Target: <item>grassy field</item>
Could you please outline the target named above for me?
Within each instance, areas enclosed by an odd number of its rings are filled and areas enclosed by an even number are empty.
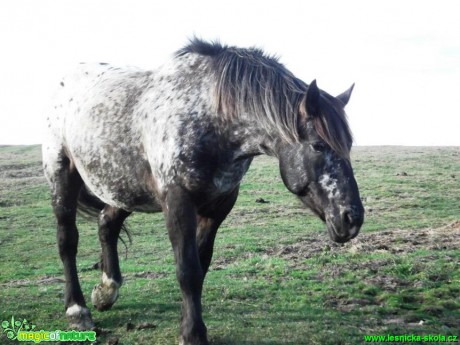
[[[318,344],[362,344],[366,335],[460,335],[460,148],[356,147],[352,154],[355,172],[366,210],[366,221],[358,238],[342,246],[329,242],[323,224],[306,210],[283,186],[275,160],[265,157],[256,159],[244,181],[238,203],[218,233],[213,262],[205,283],[203,296],[204,314],[210,340],[213,345]],[[63,305],[63,276],[55,239],[55,222],[51,212],[49,192],[42,175],[39,146],[0,146],[0,320],[25,319],[45,330],[66,330]],[[120,243],[121,265],[125,280],[118,303],[109,311],[100,313],[90,307],[97,325],[104,331],[98,337],[97,344],[177,344],[180,308],[180,292],[175,279],[173,258],[162,215],[135,214],[128,220],[134,242],[126,248]],[[91,288],[100,281],[100,273],[92,268],[100,257],[95,224],[81,219],[78,263],[82,287],[89,303]],[[0,333],[0,344],[13,343]],[[268,203],[256,203],[261,197]]]

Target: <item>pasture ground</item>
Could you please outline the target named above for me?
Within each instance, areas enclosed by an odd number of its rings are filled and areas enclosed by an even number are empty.
[[[212,266],[205,282],[203,298],[204,314],[210,340],[213,345],[318,344],[362,344],[366,335],[460,335],[460,147],[355,147],[352,154],[353,164],[366,211],[366,221],[358,238],[342,246],[329,242],[323,224],[306,210],[282,185],[275,159],[263,156],[255,160],[243,183],[238,203],[219,231]],[[45,330],[66,330],[63,305],[63,274],[56,247],[55,232],[48,188],[42,175],[39,146],[2,146],[0,150],[0,320],[25,319]],[[119,300],[110,311],[100,313],[90,307],[100,332],[97,344],[177,344],[180,307],[180,292],[175,279],[173,257],[161,214],[134,214],[128,221],[134,242],[126,248],[120,243],[121,268],[125,278]],[[99,282],[100,273],[92,267],[100,258],[95,223],[79,219],[80,239],[78,262],[82,287],[89,304],[92,287]],[[0,333],[0,344],[14,343]]]

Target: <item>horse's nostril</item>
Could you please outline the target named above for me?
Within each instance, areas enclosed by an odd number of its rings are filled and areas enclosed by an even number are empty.
[[[341,215],[342,223],[344,226],[353,227],[359,227],[362,225],[363,221],[363,213],[358,210],[357,210],[352,207],[353,208],[346,209],[342,211]]]
[[[352,211],[354,210],[347,209],[342,212],[342,222],[345,224],[349,225],[353,225],[358,221],[358,217],[355,212]]]
[[[351,213],[352,212],[347,212],[346,215],[348,221],[351,225],[354,221],[354,219]]]
[[[346,210],[342,212],[341,217],[343,223],[346,224],[352,224],[353,220],[352,216],[349,210]]]

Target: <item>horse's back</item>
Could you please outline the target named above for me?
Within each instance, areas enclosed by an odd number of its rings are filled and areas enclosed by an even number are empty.
[[[76,133],[80,135],[85,124],[96,130],[101,130],[98,125],[108,122],[127,123],[131,118],[133,113],[127,107],[134,104],[148,82],[151,72],[133,68],[123,68],[113,67],[107,64],[80,64],[78,67],[62,78],[54,99],[47,113],[48,133],[59,133],[68,141],[69,137]],[[95,135],[88,134],[90,139],[94,139]]]

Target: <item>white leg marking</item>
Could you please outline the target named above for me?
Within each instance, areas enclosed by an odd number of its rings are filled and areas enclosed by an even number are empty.
[[[83,307],[77,304],[75,304],[68,308],[67,307],[66,316],[75,316],[88,314],[89,312],[88,308]]]
[[[107,274],[104,272],[103,271],[102,278],[102,284],[109,287],[113,287],[112,286],[117,288],[120,287],[121,283],[117,282],[111,278],[108,278]]]

